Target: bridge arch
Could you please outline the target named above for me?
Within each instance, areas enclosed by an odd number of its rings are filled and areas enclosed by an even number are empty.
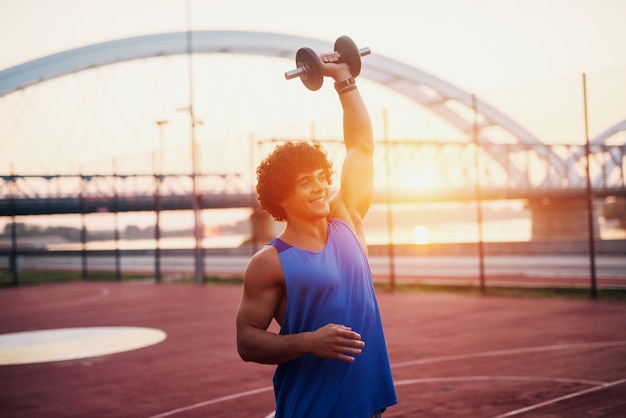
[[[246,54],[288,58],[292,59],[299,48],[305,45],[319,51],[333,50],[332,43],[311,38],[266,32],[227,31],[197,31],[156,34],[111,41],[87,46],[54,54],[34,60],[0,71],[0,97],[42,82],[87,69],[128,61],[159,56],[179,55],[188,53],[189,39],[192,46],[192,53],[223,53]],[[474,102],[478,116],[478,139],[483,143],[494,142],[482,129],[495,126],[502,128],[521,144],[542,144],[540,140],[514,121],[491,106],[459,88],[426,72],[375,53],[364,60],[361,76],[398,93],[427,108],[469,136],[474,126]],[[536,151],[539,156],[550,162],[556,176],[561,176],[566,170],[565,161],[546,147],[539,147]],[[516,172],[507,155],[491,153],[491,157],[500,164],[508,167],[514,183],[523,182],[526,174],[520,171]]]

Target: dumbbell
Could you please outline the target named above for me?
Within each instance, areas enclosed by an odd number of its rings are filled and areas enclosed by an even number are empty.
[[[319,57],[311,48],[303,47],[298,50],[296,54],[296,68],[285,73],[286,80],[299,77],[305,86],[312,91],[318,90],[323,85],[323,76],[322,63]],[[334,51],[340,53],[339,62],[348,64],[352,76],[356,77],[360,74],[361,68],[361,57],[371,54],[371,50],[367,48],[358,49],[352,39],[347,36],[341,36],[336,41],[334,45]]]

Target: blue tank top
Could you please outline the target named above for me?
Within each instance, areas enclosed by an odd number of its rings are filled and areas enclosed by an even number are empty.
[[[287,298],[286,308],[280,335],[291,334],[315,330],[329,323],[342,324],[359,333],[365,343],[362,353],[352,363],[319,358],[311,354],[306,354],[296,359],[278,365],[273,380],[276,399],[276,417],[299,418],[311,417],[364,418],[397,402],[388,357],[382,325],[368,262],[359,240],[347,224],[338,219],[330,219],[329,223],[328,238],[325,248],[319,252],[304,250],[291,246],[277,238],[268,243],[277,249],[285,279]]]

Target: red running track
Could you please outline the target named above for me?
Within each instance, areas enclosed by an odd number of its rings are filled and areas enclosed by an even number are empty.
[[[0,366],[0,405],[3,417],[177,417],[267,417],[274,409],[271,379],[274,367],[242,362],[236,353],[234,319],[242,287],[235,285],[206,285],[81,282],[0,289],[0,333],[80,327],[143,327],[159,329],[168,335],[164,341],[144,348],[89,358],[31,364]],[[383,417],[613,417],[626,416],[626,302],[467,296],[462,295],[378,292],[399,403],[387,411]]]

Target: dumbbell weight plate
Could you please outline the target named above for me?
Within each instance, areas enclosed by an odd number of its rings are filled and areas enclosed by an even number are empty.
[[[322,64],[319,57],[311,48],[303,47],[298,50],[296,54],[296,68],[302,67],[305,71],[300,76],[303,83],[307,88],[313,91],[319,90],[323,83],[323,77]]]
[[[334,45],[334,51],[339,52],[341,55],[340,61],[347,63],[350,69],[351,73],[353,77],[357,77],[360,73],[361,69],[361,57],[360,52],[358,48],[354,42],[350,37],[344,35],[337,39]]]

